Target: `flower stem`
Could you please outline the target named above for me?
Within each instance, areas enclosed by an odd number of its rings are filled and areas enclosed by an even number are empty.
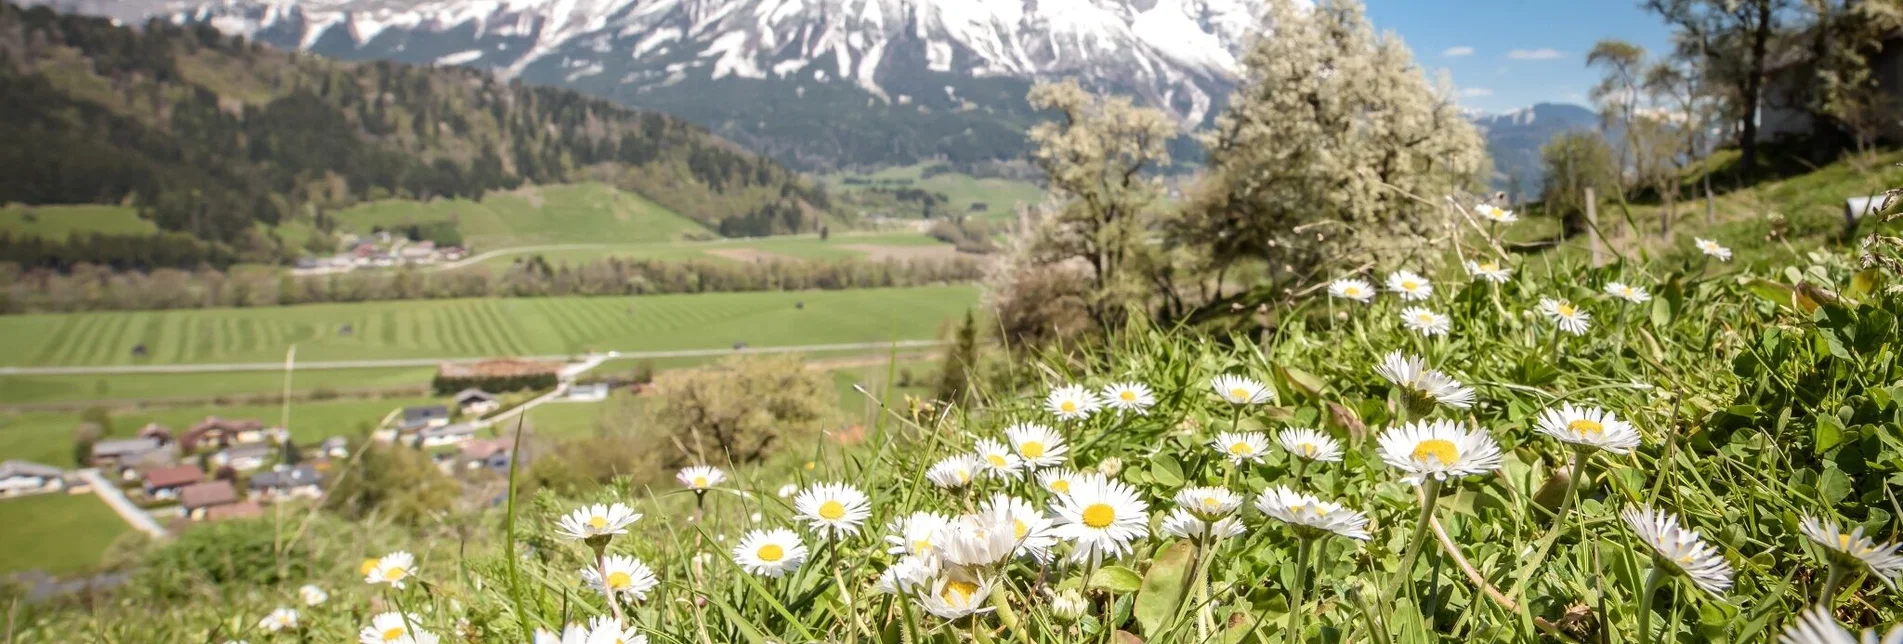
[[[1832,605],[1837,588],[1845,573],[1845,568],[1836,556],[1832,556],[1828,576],[1818,603],[1827,609]]]
[[[1305,486],[1305,472],[1309,464],[1308,459],[1297,457],[1297,463],[1294,477],[1297,491],[1302,490]]]
[[[606,541],[596,547],[597,571],[607,603],[616,622],[617,628],[624,629],[628,626],[624,619],[615,590],[610,586],[606,561]]]
[[[1587,461],[1590,455],[1590,451],[1583,448],[1576,448],[1573,462],[1567,487],[1561,505],[1554,516],[1552,525],[1555,530],[1562,529],[1564,519],[1576,502],[1576,496],[1581,480],[1585,477],[1584,470]]]
[[[1397,584],[1407,587],[1410,598],[1414,595],[1411,573],[1413,565],[1427,534],[1430,520],[1439,495],[1441,483],[1439,479],[1429,478],[1422,483],[1423,499],[1420,513],[1414,530],[1402,555],[1400,568],[1397,572]]]
[[[1294,582],[1289,591],[1289,605],[1290,615],[1287,635],[1284,639],[1284,643],[1298,643],[1303,641],[1303,623],[1305,616],[1306,584],[1311,550],[1316,547],[1318,540],[1312,537],[1303,537],[1298,546]]]
[[[1634,640],[1642,644],[1653,641],[1650,635],[1649,628],[1651,613],[1651,609],[1656,592],[1667,574],[1665,562],[1655,560],[1653,568],[1645,579],[1637,608],[1638,612],[1637,622],[1638,630],[1638,637]]]

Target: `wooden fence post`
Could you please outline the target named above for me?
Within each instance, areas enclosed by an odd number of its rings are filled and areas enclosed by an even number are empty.
[[[1584,194],[1586,211],[1589,227],[1589,236],[1591,260],[1593,266],[1597,267],[1603,265],[1603,249],[1604,241],[1601,236],[1596,214],[1596,196],[1592,187],[1585,187]]]

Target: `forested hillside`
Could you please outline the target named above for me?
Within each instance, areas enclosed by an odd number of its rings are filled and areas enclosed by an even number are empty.
[[[597,179],[640,194],[729,234],[769,234],[802,223],[783,214],[826,207],[823,194],[800,184],[796,175],[683,122],[655,113],[640,113],[568,91],[504,83],[481,71],[384,63],[349,64],[273,50],[201,26],[183,27],[157,21],[132,30],[100,19],[0,4],[0,203],[131,203],[163,231],[185,232],[205,241],[245,248],[259,245],[259,227],[304,217],[320,229],[329,229],[325,211],[361,200],[392,197],[472,196],[525,184]]]

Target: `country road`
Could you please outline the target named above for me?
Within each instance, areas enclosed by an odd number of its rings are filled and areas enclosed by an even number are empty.
[[[132,526],[154,538],[166,538],[170,533],[150,515],[127,499],[119,488],[93,468],[84,468],[76,472],[80,478],[85,479],[95,494]]]
[[[601,249],[635,251],[652,248],[674,248],[725,245],[744,247],[752,240],[776,240],[805,238],[818,239],[817,235],[801,234],[797,235],[781,235],[753,238],[721,238],[705,240],[682,240],[661,242],[605,243],[574,243],[507,247],[475,254],[456,261],[432,265],[429,270],[452,270],[468,266],[497,257],[555,251]],[[834,239],[850,241],[853,237],[876,236],[880,233],[838,233],[830,236]]]
[[[68,366],[30,367],[0,367],[0,376],[19,375],[83,375],[128,374],[203,373],[265,371],[283,371],[283,361],[268,362],[205,364]],[[635,352],[609,352],[608,360],[628,360],[717,356],[733,354],[767,354],[922,348],[944,345],[946,341],[930,340],[904,340],[906,341],[764,347],[691,349]],[[437,357],[381,360],[327,361],[309,361],[296,363],[297,370],[385,368],[434,366],[443,362],[462,363],[493,359],[497,357]],[[498,356],[533,360],[566,361],[573,355],[549,356]]]

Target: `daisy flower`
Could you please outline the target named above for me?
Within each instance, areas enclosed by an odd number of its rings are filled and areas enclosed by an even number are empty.
[[[1230,490],[1218,487],[1190,487],[1180,490],[1174,497],[1175,503],[1183,509],[1204,520],[1214,520],[1231,514],[1242,504],[1242,497]]]
[[[308,606],[316,606],[326,602],[329,594],[317,586],[308,584],[299,588],[300,599]]]
[[[415,557],[406,551],[399,551],[388,554],[377,560],[375,565],[371,571],[366,577],[366,584],[387,583],[398,590],[404,588],[405,580],[414,574]]]
[[[907,516],[895,519],[888,525],[888,533],[883,540],[888,544],[887,552],[894,555],[928,555],[937,549],[940,532],[953,520],[936,512],[920,511]]]
[[[1255,507],[1266,516],[1285,523],[1306,536],[1318,536],[1329,533],[1352,539],[1365,541],[1371,538],[1367,530],[1368,519],[1360,512],[1348,509],[1337,503],[1323,501],[1311,495],[1296,492],[1284,486],[1279,486],[1262,491],[1255,501]]]
[[[1451,319],[1447,316],[1422,307],[1406,307],[1400,314],[1404,327],[1427,337],[1445,335],[1451,330]]]
[[[818,535],[836,537],[856,534],[859,526],[870,514],[868,498],[864,493],[847,484],[831,483],[815,485],[800,493],[794,500],[794,508]]]
[[[1277,438],[1281,446],[1293,455],[1306,460],[1325,462],[1340,462],[1343,453],[1340,443],[1331,437],[1317,430],[1298,428],[1290,428],[1279,432]]]
[[[1651,299],[1651,295],[1642,287],[1634,286],[1619,282],[1608,282],[1605,287],[1605,292],[1611,296],[1635,304],[1647,302]]]
[[[777,490],[776,495],[781,498],[790,498],[799,492],[801,487],[796,483],[786,483]]]
[[[1491,223],[1498,224],[1513,224],[1519,219],[1513,211],[1489,204],[1480,204],[1475,206],[1474,213]]]
[[[613,598],[631,598],[636,601],[644,601],[649,591],[658,585],[658,580],[649,567],[638,559],[618,554],[606,555],[603,567],[606,571],[606,583],[604,584],[601,572],[593,567],[583,568],[580,572],[585,584],[591,588]]]
[[[1061,495],[1070,493],[1073,483],[1079,475],[1074,471],[1065,468],[1041,470],[1037,475],[1040,486],[1051,493]]]
[[[677,481],[689,489],[698,492],[704,491],[723,482],[727,475],[718,468],[703,465],[684,468],[677,475]]]
[[[1786,626],[1779,639],[1782,644],[1903,644],[1903,625],[1896,625],[1880,638],[1875,630],[1868,629],[1857,635],[1841,627],[1827,609],[1821,606],[1812,606],[1801,613],[1796,621]]]
[[[1538,418],[1537,430],[1568,444],[1591,449],[1601,449],[1616,454],[1627,454],[1641,443],[1641,437],[1630,424],[1617,418],[1612,412],[1589,407],[1577,407],[1569,403],[1562,403],[1559,407],[1543,410]]]
[[[1389,274],[1386,279],[1388,290],[1397,294],[1403,301],[1421,301],[1430,297],[1433,289],[1431,283],[1419,275],[1411,271],[1401,270]]]
[[[1423,359],[1415,356],[1405,356],[1398,351],[1387,354],[1376,368],[1377,374],[1399,387],[1415,402],[1419,402],[1429,407],[1436,403],[1462,409],[1470,407],[1474,400],[1474,391],[1437,370],[1427,368]]]
[[[895,595],[909,594],[927,586],[936,578],[940,571],[940,567],[936,557],[929,555],[924,556],[906,555],[882,571],[874,588],[881,593]]]
[[[969,485],[981,467],[980,462],[975,456],[965,454],[948,457],[938,462],[926,471],[926,478],[941,489],[957,489]]]
[[[1226,457],[1235,465],[1240,466],[1246,462],[1260,464],[1268,448],[1266,437],[1259,432],[1222,432],[1212,441],[1211,446]]]
[[[990,593],[990,583],[980,578],[971,578],[961,575],[947,574],[934,582],[929,593],[923,596],[921,603],[925,610],[939,617],[950,620],[980,613],[990,612],[994,609],[985,605]]]
[[[1084,474],[1074,481],[1071,493],[1056,497],[1053,508],[1057,514],[1055,536],[1075,544],[1070,556],[1073,561],[1100,561],[1106,554],[1113,558],[1130,552],[1132,541],[1146,536],[1148,529],[1148,506],[1137,492],[1124,483],[1095,474]]]
[[[1058,542],[1052,531],[1053,521],[1026,500],[999,493],[979,506],[979,514],[1005,517],[1011,522],[1016,552],[1042,563],[1049,563],[1051,556],[1050,549]]]
[[[570,624],[558,635],[543,629],[537,628],[534,633],[533,644],[588,644],[590,633],[587,627],[576,624]]]
[[[1046,400],[1045,408],[1061,420],[1083,420],[1097,411],[1102,405],[1095,394],[1079,385],[1069,385],[1052,390]]]
[[[591,623],[588,644],[648,644],[647,636],[638,633],[636,629],[631,626],[625,629],[611,617],[607,616],[596,617]]]
[[[1142,415],[1147,413],[1147,409],[1155,403],[1154,395],[1150,388],[1143,384],[1134,382],[1124,382],[1108,385],[1100,392],[1099,396],[1107,407],[1120,411],[1127,411]]]
[[[1061,465],[1068,450],[1063,437],[1048,427],[1033,423],[1012,425],[1006,429],[1006,435],[1016,453],[1026,468],[1034,470],[1040,468]]]
[[[1336,280],[1330,284],[1328,291],[1332,297],[1351,300],[1364,304],[1372,301],[1376,293],[1370,284],[1364,280],[1352,278],[1344,278]]]
[[[1161,532],[1181,538],[1202,540],[1206,529],[1211,540],[1222,539],[1238,536],[1245,532],[1246,528],[1237,516],[1228,516],[1217,519],[1212,525],[1186,507],[1179,507],[1166,514],[1160,525]]]
[[[1714,595],[1722,595],[1732,584],[1732,569],[1715,548],[1705,543],[1697,531],[1681,527],[1679,518],[1665,511],[1657,511],[1643,505],[1627,506],[1620,515],[1638,537],[1656,552],[1657,565],[1669,564],[1685,574],[1694,585]]]
[[[607,505],[597,504],[578,508],[558,521],[558,531],[571,539],[583,540],[608,535],[625,534],[627,527],[643,516],[619,502]]]
[[[978,439],[975,444],[975,451],[981,470],[997,478],[1008,479],[1015,479],[1024,466],[1024,462],[1015,451],[1000,442],[990,439]]]
[[[1384,461],[1389,465],[1406,473],[1402,480],[1420,486],[1428,477],[1438,480],[1492,471],[1500,467],[1502,455],[1497,443],[1483,430],[1468,430],[1455,422],[1446,420],[1416,421],[1387,431],[1378,438],[1379,450]]]
[[[359,631],[359,643],[364,644],[436,644],[439,640],[435,635],[414,626],[418,619],[415,615],[405,615],[394,612],[385,612],[373,616],[369,624]]]
[[[1731,249],[1721,245],[1715,241],[1702,238],[1694,238],[1694,244],[1699,251],[1706,255],[1717,259],[1722,262],[1728,262],[1732,257],[1732,253]]]
[[[945,563],[968,568],[987,567],[1009,560],[1015,551],[1018,543],[1014,519],[1004,512],[981,512],[962,516],[945,526],[939,550],[940,559]]]
[[[1568,301],[1548,298],[1542,298],[1539,309],[1542,313],[1552,319],[1560,330],[1576,335],[1582,335],[1587,331],[1591,317],[1589,313],[1578,308]]]
[[[769,530],[753,530],[746,534],[732,550],[733,557],[743,570],[751,574],[775,578],[780,577],[799,568],[809,552],[795,532],[782,528]]]
[[[1868,568],[1884,583],[1894,588],[1899,575],[1903,575],[1903,554],[1896,543],[1878,543],[1866,535],[1861,525],[1846,532],[1834,521],[1805,516],[1800,523],[1800,531],[1811,540],[1821,546],[1833,557],[1847,561],[1853,561]]]
[[[1465,263],[1466,270],[1473,279],[1499,284],[1509,281],[1512,272],[1510,268],[1501,266],[1498,262],[1491,260],[1480,262],[1470,260]]]
[[[1212,379],[1212,387],[1224,400],[1234,405],[1256,405],[1271,402],[1275,399],[1274,391],[1258,381],[1245,377],[1225,374]]]
[[[287,607],[278,607],[260,621],[258,628],[265,631],[274,633],[289,629],[296,629],[298,625],[298,615],[295,610]]]

